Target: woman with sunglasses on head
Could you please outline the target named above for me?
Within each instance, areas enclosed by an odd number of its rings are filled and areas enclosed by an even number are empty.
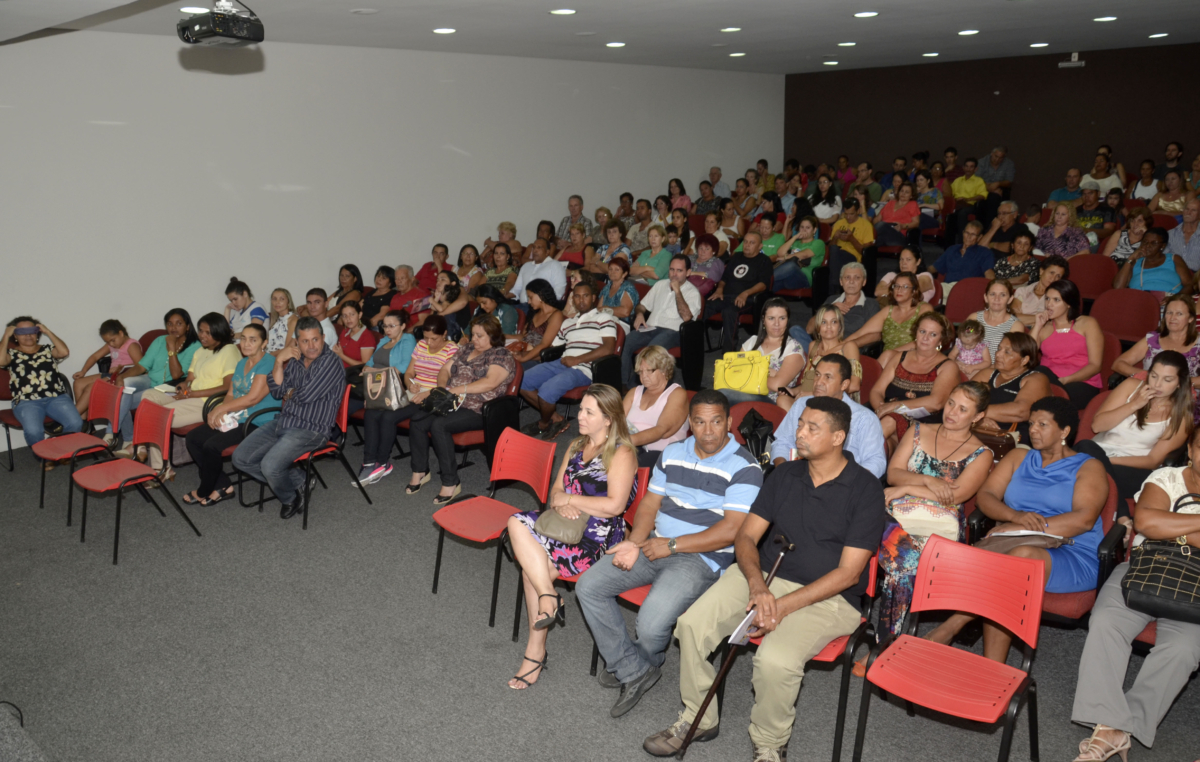
[[[83,421],[69,395],[65,379],[57,370],[60,363],[70,355],[66,344],[45,326],[31,317],[23,316],[8,322],[0,348],[0,367],[8,370],[13,413],[20,422],[26,444],[31,446],[45,439],[44,420],[49,417],[61,425],[64,432],[70,433],[82,431]],[[50,344],[40,344],[43,335],[49,340]],[[10,344],[15,339],[16,347]]]

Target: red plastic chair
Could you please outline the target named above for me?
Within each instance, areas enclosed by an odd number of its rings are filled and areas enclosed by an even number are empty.
[[[688,216],[688,226],[693,236],[698,236],[705,233],[705,221],[707,215],[694,214]]]
[[[432,517],[439,529],[432,593],[437,594],[444,541],[447,532],[474,543],[486,543],[498,539],[488,627],[494,627],[501,563],[506,551],[504,543],[508,520],[515,512],[512,505],[493,499],[500,481],[519,481],[532,488],[543,508],[547,502],[554,470],[555,443],[529,437],[509,428],[501,436],[496,446],[490,475],[491,491],[488,497],[467,496],[438,510]]]
[[[10,408],[0,410],[0,425],[4,428],[7,447],[8,464],[4,467],[10,472],[14,471],[15,467],[11,437],[11,430],[23,431],[22,425]],[[0,402],[12,402],[12,397],[10,383],[10,375],[8,369],[0,368]],[[69,398],[72,386],[62,374],[58,373]],[[45,424],[55,423],[53,419],[47,416],[43,419]],[[15,340],[9,344],[15,346]]]
[[[517,333],[522,335],[525,333],[526,321],[526,313],[522,310],[518,309],[516,310],[517,316]]]
[[[474,465],[467,458],[466,449],[474,447],[482,447],[489,466],[494,458],[494,441],[489,448],[487,438],[487,431],[503,432],[507,428],[519,430],[520,426],[519,418],[520,400],[518,395],[523,378],[523,370],[521,365],[517,363],[514,377],[506,389],[505,396],[485,403],[482,409],[482,416],[484,420],[484,427],[476,430],[454,433],[452,439],[455,446],[463,450],[462,461],[458,464],[459,469]]]
[[[985,307],[985,295],[989,281],[985,278],[979,277],[963,278],[955,284],[946,302],[945,316],[948,321],[955,324],[963,322]]]
[[[1072,257],[1070,262],[1071,272],[1071,280],[1078,288],[1083,299],[1091,301],[1096,299],[1105,292],[1112,290],[1112,284],[1117,275],[1117,267],[1110,257],[1100,254],[1083,254]]]
[[[1162,227],[1169,231],[1178,225],[1175,215],[1156,213],[1153,217],[1154,226]]]
[[[635,290],[639,296],[639,301],[645,299],[651,288],[651,286],[647,284],[639,282],[635,282],[633,283]]]
[[[870,393],[878,381],[882,374],[882,368],[877,359],[862,355],[859,359],[862,369],[862,375],[859,393],[862,404],[866,405],[869,399]]]
[[[1121,341],[1112,333],[1108,331],[1103,331],[1104,340],[1105,342],[1100,371],[1101,380],[1105,383],[1111,374],[1113,365],[1122,353]]]
[[[135,421],[133,443],[135,447],[139,445],[155,445],[164,453],[164,466],[161,472],[157,472],[149,466],[135,460],[114,459],[80,469],[72,474],[69,506],[73,498],[74,486],[83,490],[80,541],[85,542],[88,497],[90,493],[102,494],[115,491],[117,495],[114,531],[113,564],[118,564],[120,522],[124,491],[129,487],[136,487],[155,507],[162,516],[166,515],[143,485],[165,474],[171,443],[170,428],[174,411],[150,402],[144,402]],[[160,484],[161,490],[199,538],[200,532],[170,492],[165,482]]]
[[[853,755],[854,762],[861,760],[870,702],[872,685],[905,700],[951,716],[992,724],[1004,720],[999,761],[1008,760],[1016,717],[1022,697],[1028,696],[1031,759],[1038,760],[1036,684],[1030,673],[1038,636],[1045,587],[1043,562],[981,550],[936,535],[930,538],[922,553],[914,585],[914,595],[904,634],[873,649],[868,661]],[[1023,658],[1020,670],[969,652],[916,637],[921,612],[940,610],[970,612],[1008,629],[1022,644]]]
[[[1069,394],[1067,393],[1065,389],[1057,385],[1051,384],[1050,389],[1053,396],[1069,400],[1070,398]]]
[[[1126,198],[1123,202],[1124,207],[1126,210],[1130,210],[1134,208],[1148,206],[1147,202],[1143,199],[1133,198]]]
[[[143,334],[138,341],[139,344],[143,351],[143,352],[147,351],[151,343],[160,336],[166,335],[166,331],[163,329],[154,329]]]
[[[730,408],[731,424],[731,432],[740,445],[746,446],[745,441],[738,429],[747,413],[751,410],[757,411],[760,415],[771,423],[773,431],[777,429],[788,413],[773,403],[758,401],[749,401],[735,404]]]
[[[92,433],[79,432],[67,434],[42,440],[32,446],[33,453],[44,461],[57,463],[70,460],[70,475],[75,473],[77,460],[86,455],[97,455],[103,452],[107,453],[110,446]],[[120,406],[124,389],[102,379],[95,382],[89,402],[87,420],[90,429],[94,432],[94,422],[102,420],[107,422],[114,433],[118,424]],[[42,467],[39,500],[39,508],[44,508],[45,478],[46,469]],[[71,508],[68,504],[68,526],[70,526]]]
[[[943,294],[944,275],[938,274],[934,279],[935,288],[934,289],[934,295],[930,301],[931,307],[935,310],[942,306]]]
[[[1158,299],[1148,292],[1134,289],[1124,288],[1110,290],[1101,294],[1093,304],[1090,316],[1096,319],[1103,331],[1111,332],[1122,342],[1135,343],[1145,337],[1147,333],[1157,330],[1160,320],[1160,304]]]

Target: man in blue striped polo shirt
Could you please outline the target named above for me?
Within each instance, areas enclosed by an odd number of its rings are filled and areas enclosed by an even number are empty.
[[[608,554],[582,575],[575,590],[607,669],[600,676],[601,685],[622,690],[610,714],[617,718],[630,710],[658,679],[678,616],[706,591],[735,560],[732,543],[762,485],[762,472],[752,455],[731,436],[729,400],[718,391],[704,390],[693,396],[688,413],[692,436],[670,445],[662,452],[627,539],[608,550]],[[645,585],[653,585],[636,618],[637,640],[630,638],[617,598],[620,593]]]

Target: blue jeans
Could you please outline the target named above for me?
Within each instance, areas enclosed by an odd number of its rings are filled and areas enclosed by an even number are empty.
[[[612,556],[604,556],[580,577],[576,586],[576,594],[607,668],[624,684],[642,676],[651,666],[658,667],[664,663],[677,618],[712,585],[719,579],[719,573],[712,570],[699,554],[681,553],[650,561],[641,553],[630,571],[621,570],[612,565]],[[617,597],[620,593],[651,583],[652,589],[638,612],[636,623],[637,640],[630,638]]]
[[[123,393],[120,406],[119,427],[120,434],[125,443],[131,443],[133,438],[133,422],[132,411],[138,407],[145,392],[154,386],[148,375],[142,375],[126,378],[123,383],[125,388],[134,389],[133,393]]]
[[[527,371],[523,378],[521,389],[537,391],[539,398],[553,405],[568,391],[577,387],[587,387],[593,382],[587,375],[576,367],[566,368],[562,364],[560,359],[547,363],[542,363]]]
[[[74,433],[82,430],[83,421],[70,397],[66,395],[60,395],[55,397],[15,402],[12,407],[12,412],[21,424],[25,441],[29,447],[45,439],[44,418],[49,417],[62,425],[65,433]]]
[[[293,504],[304,484],[304,471],[292,466],[296,458],[328,441],[327,435],[302,428],[280,428],[278,418],[253,431],[234,451],[232,461],[234,467],[259,482],[265,482],[283,504]]]
[[[789,336],[800,344],[806,356],[807,356],[812,339],[802,325],[793,325],[789,330]]]
[[[810,287],[809,279],[795,260],[788,260],[774,269],[774,285],[776,289],[785,289],[785,290],[806,288]]]
[[[626,388],[632,388],[638,385],[638,380],[634,370],[636,357],[638,353],[648,346],[658,346],[668,349],[680,347],[680,335],[678,331],[661,328],[655,328],[645,331],[632,331],[627,335],[621,359],[622,369],[622,378]],[[668,384],[672,382],[669,378]]]

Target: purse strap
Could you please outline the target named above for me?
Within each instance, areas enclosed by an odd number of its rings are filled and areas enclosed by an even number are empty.
[[[384,373],[374,371],[363,374],[364,381],[365,393],[367,397],[373,400],[377,400],[382,393],[386,384],[385,382]],[[372,377],[379,377],[379,387],[373,390],[372,383]]]

